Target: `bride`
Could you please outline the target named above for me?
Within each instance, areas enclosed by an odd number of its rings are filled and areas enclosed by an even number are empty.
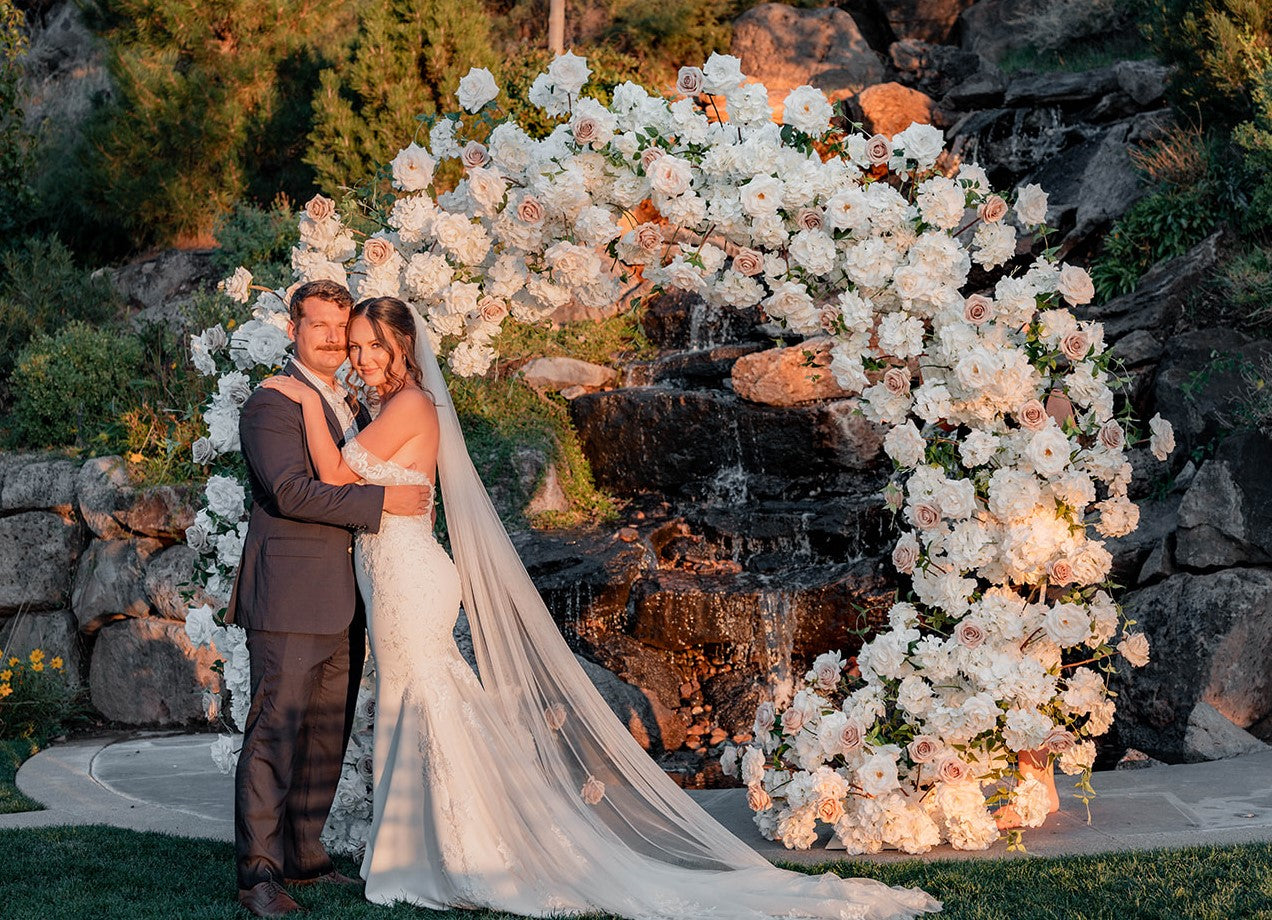
[[[467,453],[459,423],[419,315],[402,300],[382,296],[356,305],[349,323],[349,359],[363,385],[379,393],[378,417],[340,451],[331,438],[317,391],[283,375],[264,382],[303,406],[308,450],[324,483],[440,484],[454,563],[435,539],[430,518],[385,516],[379,532],[358,535],[354,556],[376,665],[373,822],[361,871],[369,901],[403,901],[432,909],[481,908],[533,916],[604,912],[631,918],[761,920],[772,917],[886,920],[939,910],[940,904],[920,890],[892,888],[874,880],[805,875],[776,868],[709,816],[645,754],[595,690],[557,630],[494,510]],[[479,674],[464,661],[451,635],[461,603],[470,622]]]

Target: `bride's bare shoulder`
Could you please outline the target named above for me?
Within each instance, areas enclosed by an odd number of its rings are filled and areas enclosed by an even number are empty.
[[[408,387],[395,394],[381,413],[381,418],[391,413],[393,417],[405,422],[428,424],[435,426],[437,422],[437,408],[430,395],[425,391],[416,387]]]

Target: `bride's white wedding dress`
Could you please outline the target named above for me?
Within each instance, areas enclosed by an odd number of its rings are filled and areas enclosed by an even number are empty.
[[[377,668],[373,820],[362,869],[369,901],[404,901],[430,908],[485,908],[532,916],[604,912],[631,918],[762,920],[772,917],[890,920],[939,909],[939,904],[920,890],[891,888],[873,880],[805,875],[775,868],[710,817],[643,752],[590,684],[544,608],[473,469],[441,375],[427,345],[419,348],[427,385],[438,403],[440,423],[439,476],[456,566],[434,537],[428,518],[385,515],[379,533],[358,535],[354,557]],[[342,452],[348,466],[370,483],[428,484],[427,475],[373,456],[352,438]],[[481,678],[463,659],[452,635],[461,602],[468,615]]]

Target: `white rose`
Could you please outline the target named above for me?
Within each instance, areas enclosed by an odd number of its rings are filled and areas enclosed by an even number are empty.
[[[1166,461],[1175,448],[1175,440],[1173,428],[1170,422],[1162,418],[1158,413],[1149,421],[1150,435],[1150,451],[1157,460]]]
[[[1067,302],[1073,305],[1082,305],[1090,302],[1094,296],[1094,286],[1089,274],[1083,269],[1077,266],[1066,265],[1061,268],[1057,284],[1057,289]]]
[[[713,52],[702,69],[703,82],[701,87],[709,93],[729,93],[738,88],[746,78],[742,72],[742,62],[730,54],[718,54]]]
[[[234,274],[218,283],[218,289],[222,291],[230,298],[241,303],[247,303],[250,298],[250,287],[253,277],[251,273],[241,266],[234,270]]]
[[[473,68],[460,80],[457,92],[457,98],[461,107],[470,112],[475,113],[485,105],[497,97],[499,89],[490,70],[483,68]]]
[[[230,477],[222,475],[215,475],[210,477],[205,488],[205,498],[210,512],[220,518],[236,521],[241,517],[246,494],[241,483]]]
[[[882,796],[899,787],[898,768],[895,758],[885,753],[876,753],[866,758],[855,773],[858,784],[867,795]]]
[[[907,422],[892,429],[884,438],[884,449],[888,456],[901,467],[907,468],[916,466],[922,461],[926,447],[926,442],[912,421]]]
[[[554,86],[568,94],[577,96],[586,83],[592,72],[587,63],[586,58],[575,55],[571,52],[557,56],[548,68],[547,76]]]
[[[819,137],[829,129],[833,108],[822,91],[808,85],[798,86],[788,94],[783,104],[783,124],[793,127],[815,137]]]
[[[426,189],[432,182],[436,161],[426,150],[412,142],[408,147],[401,149],[391,163],[391,168],[395,187],[408,192]]]
[[[1149,662],[1149,643],[1144,633],[1132,633],[1126,635],[1124,639],[1118,644],[1117,649],[1133,667],[1142,667]]]
[[[685,194],[690,189],[692,180],[692,168],[688,162],[675,156],[668,155],[657,158],[647,169],[652,189],[670,198]]]
[[[1015,207],[1016,214],[1022,225],[1029,227],[1045,224],[1047,218],[1048,196],[1038,184],[1031,184],[1018,189]]]

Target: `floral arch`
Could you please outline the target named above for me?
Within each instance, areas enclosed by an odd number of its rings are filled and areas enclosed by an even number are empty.
[[[1040,825],[1048,810],[1042,784],[1021,772],[1022,757],[1052,758],[1088,792],[1095,739],[1111,726],[1114,708],[1105,679],[1117,655],[1142,666],[1149,650],[1108,590],[1111,556],[1101,540],[1134,530],[1139,510],[1126,496],[1132,470],[1123,453],[1136,425],[1116,413],[1110,359],[1100,325],[1073,314],[1094,296],[1090,278],[1046,249],[1047,195],[1036,185],[999,196],[978,167],[943,163],[943,134],[926,124],[871,138],[832,126],[832,104],[812,86],[793,89],[776,124],[763,85],[747,82],[736,58],[714,54],[703,68],[682,67],[673,98],[627,83],[615,88],[608,107],[580,93],[591,74],[584,59],[567,53],[535,80],[529,99],[560,123],[543,141],[492,114],[499,90],[488,71],[472,70],[457,88],[462,111],[435,120],[426,147],[412,142],[391,163],[396,198],[381,229],[361,239],[321,195],[307,204],[292,262],[298,282],[326,278],[348,285],[356,298],[397,295],[417,305],[455,375],[483,374],[495,356],[491,342],[506,323],[538,323],[570,299],[597,306],[614,302],[626,272],[729,308],[758,306],[769,321],[793,334],[832,337],[830,369],[841,386],[860,394],[860,411],[889,429],[883,444],[896,469],[884,496],[903,524],[891,558],[912,592],[889,611],[889,628],[862,647],[854,682],[837,651],[819,657],[789,707],[760,706],[752,745],[725,756],[725,768],[745,780],[760,831],[798,849],[811,845],[824,822],[851,853],[894,847],[918,853],[940,842],[977,850],[999,838],[992,809],[1010,804],[1026,827]],[[237,411],[255,383],[286,358],[286,291],[259,290],[251,320],[232,332],[217,326],[191,338],[193,361],[219,385],[203,416],[209,433],[195,445],[196,460],[212,467],[206,506],[189,532],[212,598],[226,599],[245,531],[245,489],[226,461],[238,450]],[[189,635],[221,651],[234,721],[241,724],[248,699],[243,635],[206,605],[190,611]],[[353,845],[367,786],[354,765],[336,802]],[[454,191],[434,193],[434,170],[446,160],[459,161],[464,176]],[[252,298],[251,275],[241,267],[221,287],[244,304]],[[1170,425],[1154,417],[1150,445],[1160,458],[1174,449]],[[218,756],[232,762],[232,743],[223,738]]]

